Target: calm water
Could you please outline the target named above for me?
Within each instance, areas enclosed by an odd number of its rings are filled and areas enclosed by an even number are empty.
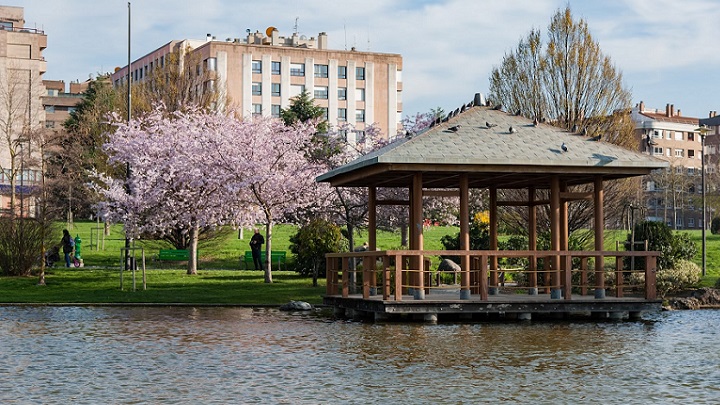
[[[691,311],[654,314],[639,322],[562,322],[451,324],[374,324],[334,320],[322,314],[289,314],[267,309],[227,308],[160,308],[0,307],[0,403],[7,404],[158,404],[256,403],[273,404],[364,403],[482,403],[502,400],[519,403],[689,403],[720,403],[720,311]]]

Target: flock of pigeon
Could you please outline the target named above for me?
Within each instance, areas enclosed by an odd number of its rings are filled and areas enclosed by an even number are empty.
[[[429,128],[431,128],[442,123],[448,122],[452,118],[469,109],[475,105],[474,101],[470,101],[469,103],[465,104],[451,112],[444,117],[438,117],[431,123]],[[459,124],[448,127],[447,130],[454,133],[458,132],[462,126]],[[492,105],[491,101],[488,100],[485,105],[494,109],[492,110],[502,110],[502,105]],[[541,123],[545,123],[545,119],[540,120],[536,117],[533,121],[533,126],[536,127]],[[599,134],[588,139],[591,141],[601,141],[603,136]],[[495,127],[498,125],[486,121],[485,124],[486,129],[490,129]],[[507,133],[513,134],[518,132],[517,128],[510,126]],[[656,145],[657,143],[651,139],[648,134],[647,141],[648,146]],[[568,148],[567,144],[563,142],[560,147],[563,152],[568,152]],[[582,129],[581,135],[588,136],[588,128],[586,127]],[[579,129],[577,125],[573,125],[571,132],[578,133]],[[521,116],[521,110],[517,110],[514,116]],[[410,137],[414,134],[411,134],[409,131],[405,136]]]

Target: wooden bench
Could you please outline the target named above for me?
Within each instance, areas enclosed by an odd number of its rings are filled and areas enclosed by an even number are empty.
[[[161,249],[158,255],[157,260],[162,261],[189,261],[189,250],[185,249],[179,249],[181,250],[173,249]]]
[[[271,251],[271,266],[276,263],[278,270],[282,270],[282,266],[285,266],[285,270],[287,270],[286,259],[286,251]],[[245,269],[247,270],[253,268],[254,270],[254,264],[252,255],[252,251],[245,251],[244,257],[241,258],[241,269]],[[266,251],[263,250],[261,253],[261,262],[264,264],[266,260]]]

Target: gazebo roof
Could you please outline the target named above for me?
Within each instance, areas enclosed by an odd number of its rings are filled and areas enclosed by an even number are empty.
[[[549,189],[552,176],[559,175],[561,181],[569,185],[592,183],[599,174],[604,179],[616,179],[649,174],[653,170],[667,167],[668,163],[659,159],[545,124],[534,125],[529,119],[485,106],[473,106],[442,123],[414,136],[398,141],[318,177],[317,182],[329,182],[334,186],[359,187],[408,187],[412,182],[413,174],[420,172],[423,176],[423,188],[458,188],[460,175],[466,172],[471,188],[525,188],[531,186]],[[567,151],[560,148],[565,143]]]

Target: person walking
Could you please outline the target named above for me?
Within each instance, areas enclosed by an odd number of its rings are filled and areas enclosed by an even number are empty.
[[[61,240],[61,244],[65,259],[66,267],[71,267],[71,258],[74,252],[75,248],[75,242],[69,233],[67,229],[63,229],[63,236]]]
[[[263,236],[259,232],[259,228],[254,228],[254,234],[250,240],[250,244],[255,270],[263,270],[263,265],[261,260],[261,256],[262,246],[264,244],[264,240]]]

